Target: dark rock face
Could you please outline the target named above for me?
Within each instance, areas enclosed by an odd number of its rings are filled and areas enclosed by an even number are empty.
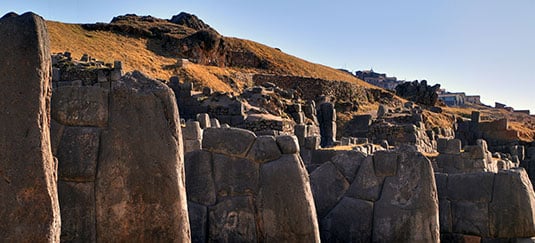
[[[258,136],[249,131],[236,128],[206,128],[203,134],[203,149],[186,153],[186,174],[188,197],[190,207],[189,216],[191,220],[192,239],[197,242],[319,242],[319,233],[316,214],[308,177],[303,162],[299,156],[298,142],[296,136]]]
[[[411,82],[407,82],[397,85],[395,89],[396,90],[396,94],[411,101],[424,105],[433,106],[437,103],[438,97],[437,91],[441,88],[439,84],[432,86],[427,85],[427,80],[422,80],[421,82],[415,81]]]
[[[102,133],[101,137],[102,148],[96,180],[95,194],[96,202],[97,241],[172,241],[185,242],[190,241],[189,226],[183,172],[182,138],[177,108],[172,91],[164,84],[148,78],[141,73],[135,72],[127,75],[113,85],[110,100],[110,113],[109,128]]]
[[[0,170],[0,237],[2,241],[13,242],[59,242],[60,232],[60,213],[56,185],[56,165],[52,157],[49,128],[51,84],[50,80],[51,66],[48,35],[44,19],[32,13],[27,13],[20,16],[12,13],[0,18],[0,82],[2,86],[0,93]]]
[[[188,13],[182,12],[177,15],[175,15],[171,18],[170,22],[180,25],[182,25],[196,30],[211,29],[211,27],[210,26],[206,24],[196,16]]]

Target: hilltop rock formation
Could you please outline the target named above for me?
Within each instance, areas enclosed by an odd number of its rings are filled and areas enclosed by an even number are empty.
[[[44,20],[39,16],[32,13],[26,13],[20,16],[10,13],[0,19],[0,83],[2,87],[0,91],[0,170],[0,237],[2,241],[15,242],[59,242],[60,230],[60,215],[56,185],[56,164],[52,156],[49,130],[51,83],[50,71],[51,65],[48,35]]]
[[[182,12],[177,15],[172,16],[170,20],[170,22],[180,25],[182,25],[191,28],[195,30],[202,30],[206,29],[213,30],[209,25],[205,23],[195,15],[183,12]]]

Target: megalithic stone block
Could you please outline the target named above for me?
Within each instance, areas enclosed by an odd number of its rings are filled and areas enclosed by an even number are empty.
[[[7,242],[59,242],[60,232],[60,215],[56,184],[56,165],[51,154],[50,133],[51,60],[49,49],[49,42],[47,30],[44,19],[32,13],[26,13],[19,16],[11,12],[0,19],[0,86],[0,154],[0,240]]]
[[[127,73],[115,83],[111,92],[109,128],[101,133],[101,144],[105,144],[100,152],[95,192],[96,204],[97,242],[190,242],[190,229],[188,217],[184,173],[182,137],[178,114],[178,110],[173,92],[165,84],[147,77],[139,72]]]

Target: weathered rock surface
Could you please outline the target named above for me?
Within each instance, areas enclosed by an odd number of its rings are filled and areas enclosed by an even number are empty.
[[[436,182],[439,189],[441,231],[444,235],[444,239],[448,239],[457,235],[471,235],[480,237],[490,242],[505,240],[535,237],[535,195],[528,177],[523,169],[512,169],[494,173],[486,172],[468,173],[444,174],[440,173],[436,174]]]
[[[188,242],[190,238],[183,170],[182,138],[177,108],[172,91],[164,84],[146,77],[137,71],[126,75],[114,84],[112,88],[109,107],[110,111],[109,128],[102,133],[101,138],[102,148],[97,175],[95,192],[96,200],[97,241],[165,241]]]
[[[386,178],[383,187],[380,199],[376,203],[374,213],[373,241],[384,242],[436,242],[440,239],[439,235],[438,200],[433,171],[430,163],[422,154],[413,152],[405,152],[399,154],[398,161],[398,171],[396,176]]]
[[[56,185],[56,166],[52,157],[49,128],[51,85],[50,81],[51,65],[48,35],[44,19],[32,13],[27,13],[19,16],[12,13],[0,18],[0,83],[2,87],[0,91],[0,173],[0,239],[7,242],[59,242],[60,234],[60,213]]]
[[[83,86],[79,87],[71,86],[65,86],[55,89],[52,98],[52,118],[57,121],[65,125],[78,126],[96,126],[103,127],[107,125],[108,117],[108,91],[102,88],[94,86]]]
[[[293,136],[257,136],[247,130],[234,128],[207,128],[203,133],[203,150],[188,153],[186,157],[186,173],[190,220],[197,220],[191,223],[192,237],[195,241],[242,242],[320,242],[316,212],[307,174],[303,162],[299,157],[298,140]]]
[[[360,153],[344,151],[321,151],[313,161],[318,164],[320,160],[326,161],[313,171],[310,177],[318,214],[322,241],[327,242],[439,242],[439,219],[437,190],[434,184],[434,177],[431,164],[421,153],[401,149],[396,151],[384,151],[365,157]],[[350,164],[351,158],[356,162],[351,166],[355,171],[342,169],[334,165]],[[331,160],[344,159],[344,163],[332,163]],[[346,177],[355,179],[346,181]]]

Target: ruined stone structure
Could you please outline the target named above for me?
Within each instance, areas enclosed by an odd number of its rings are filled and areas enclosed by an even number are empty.
[[[397,151],[381,151],[369,156],[356,151],[341,151],[327,150],[317,151],[313,157],[319,161],[319,166],[311,172],[310,177],[319,222],[322,241],[327,242],[439,242],[438,200],[431,163],[421,154],[408,148]]]
[[[203,131],[202,149],[186,154],[186,180],[192,236],[192,242],[220,241],[225,242],[319,242],[319,234],[314,204],[307,174],[303,162],[299,156],[299,146],[296,136],[257,136],[252,132],[236,128],[208,128]]]
[[[461,140],[463,145],[475,145],[478,139],[482,139],[486,140],[491,151],[499,152],[510,153],[511,147],[518,145],[519,135],[517,131],[509,129],[508,121],[506,118],[490,121],[481,121],[480,112],[474,111],[471,116],[471,120],[467,120],[462,118],[457,118],[457,128],[455,137]]]
[[[45,22],[41,17],[31,13],[20,15],[10,13],[0,18],[0,83],[2,87],[0,91],[0,227],[0,240],[8,242],[58,242],[60,235],[60,214],[56,186],[56,163],[52,156],[49,128],[50,120],[50,103],[51,87],[49,42]]]
[[[165,84],[151,79],[138,72],[133,72],[125,75],[117,81],[112,81],[110,86],[101,87],[101,81],[91,86],[67,86],[58,82],[52,96],[52,132],[53,150],[58,159],[58,186],[62,220],[61,241],[189,241],[190,237],[183,171],[183,158],[182,137],[177,108],[173,93]]]

